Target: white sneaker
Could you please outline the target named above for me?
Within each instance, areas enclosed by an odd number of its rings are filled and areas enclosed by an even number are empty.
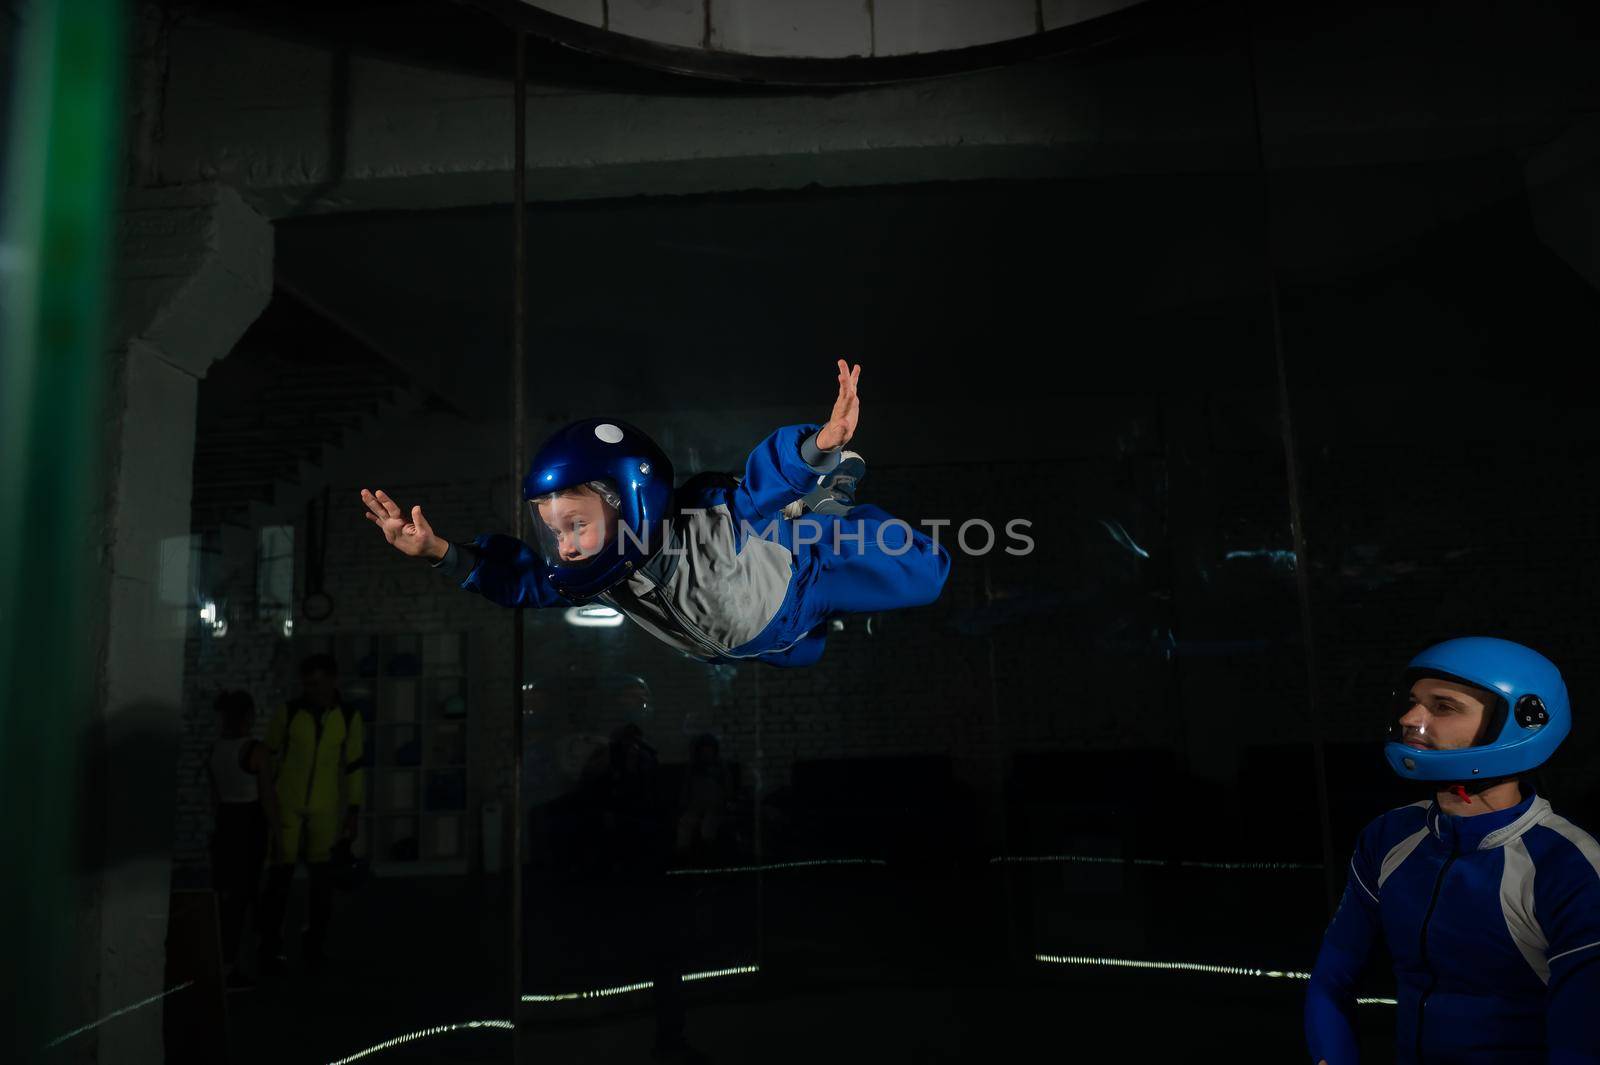
[[[856,505],[856,491],[865,474],[865,459],[858,453],[848,450],[841,453],[841,461],[821,486],[803,498],[806,509],[820,514],[843,515]]]
[[[819,486],[807,495],[788,504],[782,511],[784,520],[795,520],[809,512],[825,514],[842,515],[855,506],[855,492],[865,473],[865,459],[858,453],[846,450],[841,453],[841,461]]]

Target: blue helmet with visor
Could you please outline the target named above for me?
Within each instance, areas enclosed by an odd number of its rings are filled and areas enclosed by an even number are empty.
[[[649,436],[629,424],[613,419],[586,419],[569,424],[551,436],[534,455],[522,489],[532,513],[534,537],[548,581],[565,598],[576,603],[591,600],[625,579],[665,545],[673,500],[673,468],[666,454]]]
[[[1416,655],[1406,667],[1405,690],[1397,693],[1402,715],[1415,705],[1409,689],[1420,678],[1431,677],[1460,682],[1487,691],[1490,696],[1484,726],[1475,745],[1451,750],[1412,746],[1397,737],[1385,745],[1385,757],[1396,774],[1411,780],[1442,782],[1490,781],[1528,773],[1548,760],[1571,730],[1571,711],[1566,687],[1558,668],[1543,655],[1523,645],[1497,638],[1463,637],[1437,644]]]

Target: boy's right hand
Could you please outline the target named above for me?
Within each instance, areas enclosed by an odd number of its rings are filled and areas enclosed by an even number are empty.
[[[379,526],[388,542],[408,556],[441,559],[448,552],[449,543],[436,536],[423,515],[421,505],[414,506],[411,511],[411,519],[408,523],[401,508],[381,490],[375,493],[362,488],[361,497],[366,507],[365,517]]]

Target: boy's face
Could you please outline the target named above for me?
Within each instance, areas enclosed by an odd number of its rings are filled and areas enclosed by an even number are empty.
[[[1421,678],[1414,683],[1410,692],[1412,704],[1400,720],[1403,743],[1416,749],[1464,749],[1486,741],[1482,733],[1487,723],[1492,694],[1476,687],[1439,678]]]
[[[538,502],[538,514],[556,541],[559,557],[564,562],[574,562],[597,555],[613,537],[618,513],[588,487]]]

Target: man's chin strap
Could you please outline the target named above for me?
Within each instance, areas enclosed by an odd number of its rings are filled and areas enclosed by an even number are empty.
[[[1441,792],[1451,793],[1464,804],[1473,805],[1477,796],[1483,792],[1507,781],[1519,781],[1524,778],[1520,774],[1494,778],[1465,781],[1415,781],[1416,793],[1420,799],[1425,794],[1431,798]]]
[[[1521,776],[1505,776],[1497,778],[1467,782],[1459,782],[1451,784],[1443,789],[1452,793],[1465,804],[1469,805],[1473,804],[1473,797],[1489,789],[1509,781],[1521,781]]]

